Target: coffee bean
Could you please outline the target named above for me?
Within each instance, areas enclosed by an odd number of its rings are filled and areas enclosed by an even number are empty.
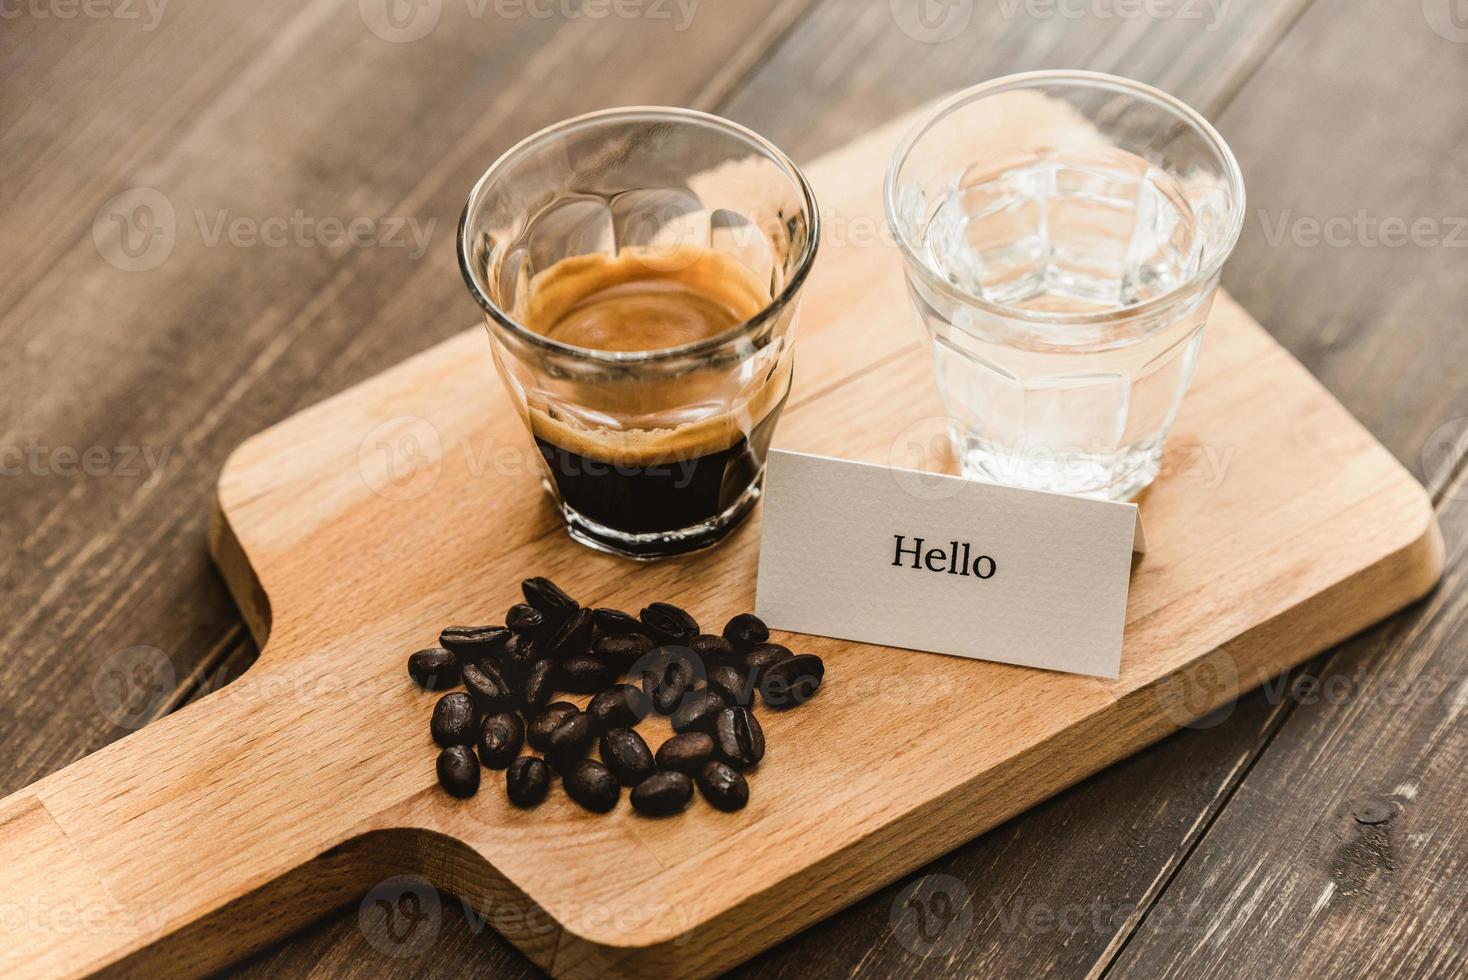
[[[547,659],[542,659],[533,664],[527,672],[522,686],[521,703],[529,714],[534,715],[546,706],[554,695],[555,685],[558,675],[558,668],[554,661]]]
[[[433,647],[418,651],[411,655],[408,661],[408,671],[413,680],[421,687],[430,691],[448,690],[460,684],[460,667],[457,659],[451,651],[442,647]]]
[[[732,644],[723,637],[712,634],[701,634],[693,639],[689,645],[690,649],[701,659],[706,667],[711,668],[715,665],[733,663],[736,655]]]
[[[435,705],[432,716],[430,730],[433,738],[440,746],[469,745],[475,741],[475,720],[476,714],[473,701],[467,693],[455,692],[442,696]]]
[[[440,645],[454,652],[462,663],[487,659],[494,660],[500,657],[511,634],[504,626],[482,626],[476,627],[452,626],[443,630],[439,636]]]
[[[462,798],[472,797],[478,790],[480,783],[480,767],[471,750],[463,745],[451,745],[443,749],[438,756],[436,768],[439,781],[445,790],[455,797]]]
[[[555,728],[547,739],[545,754],[547,761],[557,770],[564,773],[578,760],[586,755],[592,743],[594,735],[590,717],[580,711],[568,717]]]
[[[515,634],[510,637],[502,651],[503,663],[508,671],[520,675],[529,670],[534,663],[545,658],[541,653],[539,644],[536,639],[524,634]]]
[[[717,754],[727,763],[737,769],[747,769],[759,764],[765,753],[765,740],[761,725],[750,710],[742,707],[733,707],[721,710],[715,718],[714,733]]]
[[[547,622],[545,614],[532,606],[523,603],[512,606],[506,616],[506,625],[514,634],[535,636],[542,631]]]
[[[541,577],[533,577],[522,582],[522,591],[528,604],[544,613],[548,623],[559,623],[580,608],[578,603],[547,578]]]
[[[515,698],[511,688],[497,669],[489,664],[479,664],[469,663],[462,668],[462,678],[465,688],[479,711],[483,713],[495,713],[507,710],[513,706]]]
[[[663,743],[658,749],[655,759],[657,767],[661,770],[681,772],[690,775],[696,775],[711,758],[715,750],[715,742],[712,736],[703,732],[690,732],[674,736]]]
[[[506,775],[507,796],[516,807],[526,808],[535,806],[544,800],[549,790],[552,772],[544,760],[531,756],[525,756],[514,760],[509,766]]]
[[[722,811],[729,812],[740,810],[747,804],[749,796],[748,782],[740,772],[721,761],[715,760],[707,763],[698,773],[697,779],[700,790],[711,805]]]
[[[602,732],[621,727],[630,728],[641,722],[652,710],[649,700],[640,688],[627,684],[617,684],[606,689],[592,699],[587,709],[595,730]]]
[[[576,762],[562,780],[568,795],[579,805],[592,812],[605,813],[615,808],[620,796],[620,786],[615,776],[607,766],[593,760],[583,758]]]
[[[687,645],[700,631],[697,623],[692,616],[680,608],[667,603],[656,602],[643,609],[640,614],[640,619],[656,639],[665,644]]]
[[[816,655],[802,654],[779,661],[766,669],[760,682],[760,693],[765,704],[776,709],[790,708],[803,704],[813,696],[822,683],[824,672],[824,662]]]
[[[549,656],[559,661],[573,656],[588,653],[593,633],[593,618],[590,610],[580,609],[570,615],[553,634],[546,647]]]
[[[524,723],[519,714],[511,711],[486,716],[481,722],[478,746],[480,763],[489,769],[504,769],[517,757],[523,744],[525,733]]]
[[[790,658],[793,654],[787,647],[776,643],[764,643],[756,646],[750,650],[745,659],[745,666],[752,683],[757,686],[767,669],[774,664]]]
[[[620,610],[605,607],[596,609],[593,614],[595,625],[606,635],[617,635],[640,634],[645,632],[646,628],[641,621],[627,613]]]
[[[644,739],[635,730],[619,726],[608,731],[602,736],[599,747],[602,760],[611,770],[623,786],[635,786],[655,771],[654,758]]]
[[[550,735],[559,725],[573,715],[577,714],[579,710],[574,704],[564,701],[557,701],[548,705],[527,727],[527,738],[531,748],[543,752],[548,748]]]
[[[578,654],[567,659],[559,665],[559,674],[564,691],[580,694],[592,694],[602,690],[617,679],[618,674],[616,670],[590,654]]]
[[[676,709],[694,682],[696,671],[690,653],[673,654],[667,662],[645,674],[642,681],[643,690],[659,713],[670,714]]]
[[[682,772],[659,772],[649,776],[636,785],[629,798],[635,810],[647,816],[659,817],[675,814],[685,809],[692,797],[693,785],[691,778]]]
[[[746,652],[752,648],[767,641],[769,637],[769,631],[765,623],[754,614],[744,613],[735,616],[724,626],[723,635],[739,652]]]
[[[651,654],[655,648],[653,642],[647,635],[640,633],[605,635],[597,637],[592,647],[592,654],[603,662],[625,670],[638,660]]]
[[[719,712],[728,706],[720,695],[708,688],[687,694],[672,715],[671,722],[674,732],[679,734],[690,731],[705,731],[712,732],[715,720]]]
[[[730,666],[716,666],[709,671],[708,686],[731,705],[748,707],[753,703],[754,687],[746,670]]]

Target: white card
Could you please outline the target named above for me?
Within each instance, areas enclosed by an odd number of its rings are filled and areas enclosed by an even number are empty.
[[[763,524],[756,611],[773,628],[884,645],[1111,678],[1118,676],[1134,542],[1141,548],[1137,506],[999,486],[954,477],[775,450],[770,453],[764,488]]]

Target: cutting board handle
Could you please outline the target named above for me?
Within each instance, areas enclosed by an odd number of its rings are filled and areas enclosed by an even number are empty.
[[[374,808],[413,797],[433,786],[431,765],[424,773],[424,745],[383,746],[380,727],[386,701],[412,696],[374,687],[358,698],[338,699],[327,716],[300,693],[321,677],[309,655],[262,660],[241,679],[0,801],[0,906],[9,912],[0,955],[0,976],[54,976],[96,972],[190,974],[216,969],[364,894],[394,874],[419,873],[441,862],[454,841],[437,834],[372,822]]]

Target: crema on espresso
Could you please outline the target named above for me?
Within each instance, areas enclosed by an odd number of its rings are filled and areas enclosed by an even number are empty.
[[[751,360],[747,378],[697,366],[621,378],[614,370],[590,378],[565,380],[566,399],[530,404],[531,430],[566,505],[586,520],[635,534],[690,528],[720,516],[748,497],[756,483],[789,382],[789,357]],[[549,339],[578,348],[628,354],[675,349],[718,339],[756,317],[771,303],[770,289],[737,260],[711,247],[624,248],[617,254],[580,255],[561,260],[532,278],[520,316],[525,327]]]

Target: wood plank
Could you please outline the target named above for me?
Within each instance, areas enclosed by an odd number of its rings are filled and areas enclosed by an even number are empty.
[[[1461,716],[1468,703],[1468,599],[1468,485],[1460,476],[1443,511],[1444,532],[1452,543],[1448,572],[1435,596],[1412,615],[1395,618],[1333,652],[1270,746],[1174,881],[1143,920],[1111,971],[1116,977],[1438,976],[1462,976],[1468,969],[1468,819],[1468,771],[1462,764],[1468,745]]]
[[[9,7],[0,39],[0,61],[8,86],[0,100],[0,173],[0,205],[11,233],[0,244],[0,260],[9,274],[0,282],[0,312],[12,306],[66,253],[88,239],[97,208],[120,188],[118,182],[165,150],[169,138],[230,87],[233,79],[274,46],[282,47],[317,15],[288,0],[267,0],[250,8],[223,8],[194,0],[93,6],[109,16],[88,16],[78,9],[65,20],[63,7]],[[10,419],[20,404],[15,385],[24,379],[6,379],[13,382],[0,392],[0,418]],[[209,50],[209,58],[198,58],[200,48]]]
[[[547,572],[589,603],[636,607],[650,595],[668,596],[714,620],[750,605],[759,543],[756,518],[718,550],[632,570],[524,517],[523,501],[540,499],[526,472],[476,473],[465,449],[524,443],[505,391],[491,384],[482,334],[471,330],[250,440],[233,455],[220,482],[222,568],[258,627],[260,589],[269,596],[271,638],[259,663],[237,683],[44,780],[33,789],[100,882],[148,930],[122,946],[91,936],[30,935],[19,951],[60,941],[130,968],[204,969],[304,919],[383,868],[428,873],[484,910],[535,903],[550,926],[497,922],[533,961],[559,975],[705,975],[739,960],[1172,730],[1185,719],[1410,601],[1436,579],[1441,548],[1422,489],[1237,306],[1220,296],[1195,390],[1177,423],[1180,442],[1250,445],[1218,487],[1175,474],[1153,486],[1143,507],[1156,540],[1132,582],[1122,674],[1116,682],[893,651],[816,637],[801,640],[830,665],[822,697],[797,713],[765,715],[771,745],[750,808],[736,817],[697,807],[677,821],[650,824],[625,810],[598,820],[558,795],[528,816],[491,791],[462,804],[434,787],[431,744],[400,736],[423,724],[429,700],[403,679],[401,655],[446,622],[483,619],[518,593],[509,567]],[[894,249],[834,241],[807,286],[810,344],[777,443],[882,462],[914,420],[938,413],[936,395],[903,401],[929,379],[928,359],[914,346],[880,372],[863,372],[846,353],[853,343],[904,331],[905,302]],[[362,434],[380,426],[384,404],[425,420],[439,434],[438,479],[413,501],[383,493],[361,460]],[[835,210],[868,208],[900,121],[810,168],[817,191]],[[1313,454],[1250,405],[1262,389],[1317,440]],[[883,725],[871,725],[871,689],[910,691],[910,697],[883,699]],[[199,865],[195,842],[228,838],[231,845]],[[1194,702],[1195,687],[1227,661],[1235,668]],[[207,939],[233,911],[241,917],[225,938]],[[909,688],[911,657],[922,657],[922,687]],[[869,405],[904,406],[874,418]],[[4,848],[30,852],[22,835]],[[1323,464],[1337,479],[1314,480]]]
[[[1456,382],[1468,367],[1468,333],[1461,328],[1468,287],[1463,271],[1468,238],[1460,162],[1468,152],[1468,127],[1460,95],[1468,81],[1467,49],[1432,32],[1420,5],[1316,4],[1261,71],[1241,92],[1219,121],[1241,160],[1249,190],[1250,213],[1236,257],[1225,270],[1225,285],[1403,461],[1427,481],[1447,477],[1439,462],[1449,443],[1468,433],[1468,387]],[[1418,244],[1382,245],[1378,230],[1353,228],[1357,217],[1428,223]],[[1331,239],[1343,245],[1313,244],[1308,221],[1334,222]]]
[[[0,208],[7,231],[0,249],[8,274],[0,284],[0,342],[15,355],[0,363],[0,459],[5,469],[0,535],[11,547],[0,577],[0,630],[8,648],[40,642],[49,656],[80,648],[86,684],[68,683],[42,666],[47,657],[7,658],[0,670],[7,691],[0,729],[13,751],[0,785],[12,790],[124,733],[93,702],[90,679],[135,646],[206,653],[238,615],[198,546],[159,531],[168,521],[148,503],[188,464],[176,434],[165,434],[155,409],[169,400],[169,376],[181,358],[176,349],[161,358],[127,345],[148,331],[119,336],[116,311],[94,285],[87,318],[64,340],[45,309],[16,314],[25,297],[49,283],[59,290],[81,287],[77,272],[107,269],[90,238],[93,219],[104,202],[144,170],[251,59],[265,57],[279,25],[298,22],[293,3],[268,1],[253,9],[212,10],[210,4],[168,4],[155,20],[143,3],[130,6],[139,19],[10,17],[0,33],[0,59],[7,83],[0,91]],[[150,547],[166,552],[143,579],[131,579],[139,555]],[[128,393],[96,414],[91,403],[109,384]],[[122,611],[110,619],[93,600],[106,592]],[[207,488],[211,466],[199,466],[194,482]],[[186,673],[188,659],[175,656],[169,672]],[[77,591],[77,576],[84,576],[97,593]],[[138,610],[130,596],[142,593],[151,604]],[[79,257],[65,273],[57,268],[68,256]],[[142,698],[161,707],[167,693]],[[89,372],[79,360],[106,361]]]
[[[611,102],[693,102],[800,10],[800,0],[771,0],[703,8],[686,32],[661,19],[495,17],[493,6],[445,4],[434,32],[412,43],[390,43],[369,31],[355,1],[255,7],[240,38],[226,34],[234,20],[180,1],[141,48],[117,23],[28,19],[6,22],[5,41],[36,42],[45,58],[19,57],[4,89],[7,157],[24,168],[6,177],[7,244],[35,239],[46,259],[0,313],[0,342],[20,355],[0,366],[6,467],[35,444],[36,469],[5,477],[0,536],[16,544],[0,588],[0,632],[7,649],[36,648],[38,655],[5,659],[6,710],[0,722],[12,756],[0,786],[11,791],[119,736],[173,704],[174,692],[240,639],[237,613],[203,553],[204,530],[215,480],[228,449],[249,434],[460,329],[476,315],[455,269],[453,231],[468,188],[482,168],[514,139],[560,117]],[[308,218],[411,218],[433,231],[421,258],[409,246],[367,248],[210,244],[220,218],[289,219],[298,209]],[[91,235],[92,218],[114,194],[139,183],[162,190],[177,216],[176,243],[157,268],[129,272],[105,261]],[[141,657],[158,668],[121,727],[98,709],[91,681]],[[22,111],[21,94],[65,86],[71,78],[80,86],[53,117]],[[106,450],[102,475],[88,476],[57,448]],[[96,108],[110,99],[133,106],[116,122]],[[60,209],[72,223],[56,247],[50,219]],[[682,52],[676,64],[651,57],[671,44]],[[199,68],[201,49],[218,57]]]
[[[722,112],[769,136],[797,159],[811,159],[896,116],[957,89],[1008,73],[1056,67],[1080,68],[1117,73],[1162,87],[1209,115],[1218,111],[1311,0],[1235,0],[1220,19],[1203,4],[1176,4],[1185,17],[1070,17],[1059,14],[1062,5],[1018,1],[948,4],[956,18],[935,43],[905,33],[892,11],[899,8],[908,27],[921,6],[919,0],[877,3],[860,0],[829,0],[819,5],[753,78],[722,106]]]

